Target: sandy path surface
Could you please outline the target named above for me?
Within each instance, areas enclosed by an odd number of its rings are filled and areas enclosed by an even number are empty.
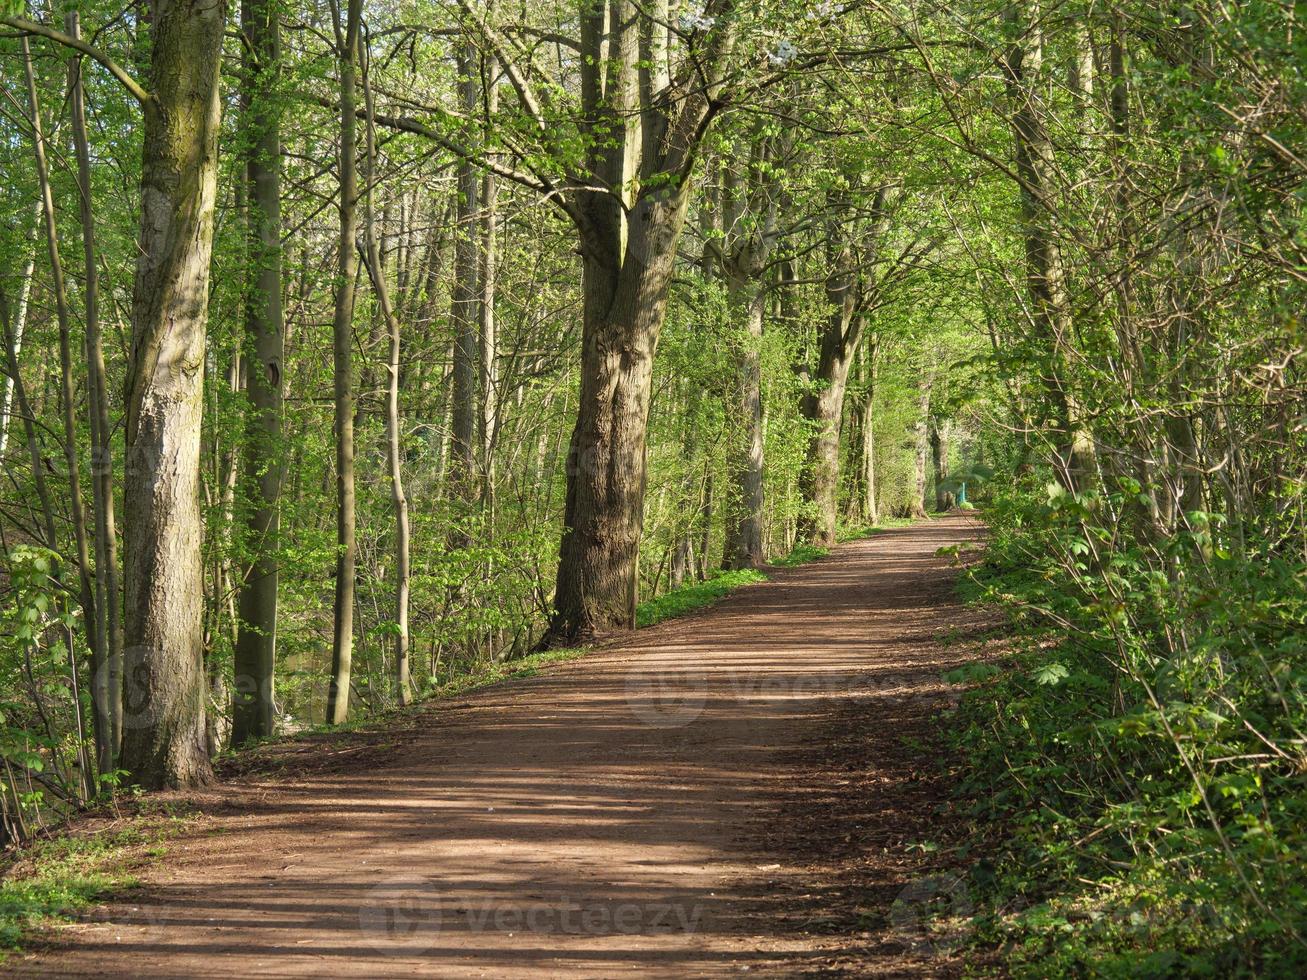
[[[710,610],[648,629],[574,662],[427,708],[411,730],[380,737],[343,736],[287,749],[309,760],[191,796],[202,815],[142,877],[142,887],[72,924],[55,928],[44,942],[0,970],[49,976],[170,977],[318,976],[549,977],[792,975],[806,972],[935,975],[948,971],[945,954],[890,940],[903,923],[888,908],[915,881],[900,852],[934,820],[940,793],[927,788],[931,750],[912,737],[928,738],[948,697],[938,678],[952,663],[935,639],[967,618],[951,596],[952,568],[935,550],[979,535],[977,523],[957,515],[840,546],[830,557],[734,593]]]

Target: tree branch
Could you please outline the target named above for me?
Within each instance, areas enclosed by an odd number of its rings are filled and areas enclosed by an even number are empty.
[[[72,49],[93,59],[112,74],[128,91],[143,106],[153,101],[154,96],[143,87],[125,70],[103,52],[93,46],[47,26],[23,18],[8,16],[0,16],[0,24],[30,35],[40,36]]]

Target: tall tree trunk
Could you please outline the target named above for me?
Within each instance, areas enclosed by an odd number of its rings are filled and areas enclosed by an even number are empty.
[[[151,97],[143,103],[142,216],[133,303],[132,359],[126,422],[127,456],[125,475],[125,695],[122,764],[141,783],[150,787],[196,785],[212,778],[205,737],[206,684],[203,664],[201,535],[198,487],[206,317],[217,176],[217,139],[220,121],[219,81],[225,6],[199,0],[156,0],[151,6]]]
[[[451,296],[451,322],[454,334],[454,352],[452,382],[452,438],[449,474],[453,494],[467,506],[474,504],[481,490],[477,474],[479,415],[478,379],[482,369],[479,341],[478,311],[481,299],[478,286],[480,268],[478,234],[479,178],[472,164],[464,159],[458,166],[454,281]],[[478,109],[477,56],[471,45],[463,45],[458,55],[459,89],[462,110],[470,117],[474,117]],[[467,544],[466,530],[459,530],[455,536],[456,544]]]
[[[410,532],[409,509],[402,476],[401,425],[399,406],[399,388],[401,353],[401,327],[391,302],[382,259],[377,246],[374,221],[373,196],[376,149],[374,104],[368,71],[369,61],[366,52],[362,62],[363,89],[367,120],[365,185],[368,189],[365,199],[365,244],[368,269],[380,309],[386,325],[388,339],[386,421],[387,459],[395,521],[396,588],[395,597],[396,632],[395,637],[395,671],[397,700],[402,705],[411,704],[409,607],[410,603]]]
[[[715,113],[714,101],[738,29],[728,2],[720,5],[723,15],[706,38],[694,86],[678,103],[640,88],[637,6],[629,0],[588,4],[581,13],[581,97],[585,128],[596,137],[588,147],[585,178],[571,196],[570,213],[578,228],[583,270],[583,321],[581,383],[577,420],[569,445],[567,495],[552,618],[545,643],[566,644],[634,626],[646,473],[646,440],[652,361],[664,319],[678,241],[684,225],[695,158]]]
[[[248,202],[247,247],[253,281],[246,290],[246,387],[250,403],[243,461],[247,481],[258,490],[247,517],[247,536],[255,555],[240,587],[237,614],[239,625],[234,652],[233,745],[273,734],[275,727],[274,683],[278,611],[280,502],[284,469],[281,463],[285,327],[282,303],[280,110],[275,87],[281,62],[279,8],[273,0],[243,0],[241,14],[245,58],[242,106],[249,145],[245,175]]]
[[[762,388],[760,349],[763,329],[766,294],[756,281],[743,282],[732,282],[732,309],[743,314],[747,345],[737,365],[737,414],[741,429],[732,466],[732,477],[738,499],[732,501],[732,510],[727,524],[722,567],[729,569],[758,568],[766,559],[763,536],[764,488],[764,454]]]
[[[107,697],[107,685],[95,683],[106,663],[103,624],[97,611],[91,573],[90,540],[81,490],[79,457],[77,442],[75,393],[72,372],[72,348],[70,314],[58,239],[57,224],[49,175],[40,105],[28,39],[25,35],[20,41],[30,106],[34,156],[43,215],[59,333],[60,390],[65,464],[67,468],[70,518],[73,528],[78,570],[80,601],[91,655],[92,691],[94,707],[93,727],[98,759],[107,761],[112,755],[112,723]],[[87,771],[84,775],[88,781],[92,775]]]
[[[684,221],[688,196],[688,182],[656,199],[646,199],[630,229],[625,262],[615,264],[613,251],[590,247],[584,257],[584,312],[581,387],[577,421],[568,450],[568,487],[551,637],[554,642],[584,641],[617,629],[634,628],[638,586],[638,561],[646,477],[645,443],[651,387],[652,360],[664,318],[678,240]]]
[[[354,400],[352,366],[353,320],[358,259],[357,252],[356,85],[362,0],[348,0],[343,36],[343,48],[337,53],[340,78],[339,183],[339,229],[333,337],[337,505],[337,545],[332,672],[328,688],[326,719],[331,725],[346,722],[349,710],[357,554],[354,465]]]
[[[1027,288],[1031,298],[1033,325],[1039,342],[1045,347],[1045,362],[1041,383],[1058,418],[1055,467],[1060,479],[1068,489],[1085,489],[1093,471],[1093,446],[1068,376],[1068,352],[1073,340],[1067,278],[1055,227],[1054,175],[1056,162],[1054,149],[1046,124],[1044,103],[1040,90],[1043,56],[1043,48],[1037,8],[1025,11],[1026,24],[1016,22],[1023,12],[1017,7],[1008,14],[1015,30],[1026,31],[1008,51],[1002,63],[1011,108],[1016,176],[1020,192],[1022,230],[1025,238]]]
[[[799,522],[799,535],[825,548],[836,542],[837,507],[840,478],[840,438],[848,376],[857,354],[868,315],[867,306],[883,282],[872,282],[869,258],[883,249],[883,241],[890,226],[890,206],[901,197],[901,192],[888,182],[877,187],[871,207],[872,219],[855,238],[854,230],[842,225],[832,225],[828,230],[830,270],[824,283],[829,316],[820,337],[816,373],[801,403],[801,413],[812,425],[807,462],[801,478],[801,491],[809,509]]]
[[[825,286],[831,310],[822,336],[813,388],[803,397],[801,412],[812,425],[807,461],[803,474],[802,492],[809,509],[800,522],[800,536],[812,543],[826,548],[836,542],[840,433],[848,372],[860,338],[862,320],[857,311],[858,291],[854,276],[846,270],[833,273]]]
[[[480,396],[479,424],[481,437],[482,477],[481,500],[487,514],[487,528],[493,527],[489,522],[494,512],[494,459],[499,427],[497,354],[496,298],[498,263],[498,181],[493,171],[487,170],[481,178],[480,199],[481,214],[479,327],[480,331]],[[496,77],[497,60],[490,56],[486,61],[485,84],[485,116],[492,119],[498,108]]]
[[[862,463],[862,488],[861,517],[869,525],[874,526],[879,521],[878,498],[876,483],[877,473],[875,456],[876,448],[874,429],[877,356],[877,344],[873,341],[864,353],[864,364],[866,389],[861,407]]]
[[[754,136],[744,181],[735,181],[728,167],[723,192],[725,209],[728,213],[725,230],[728,247],[721,260],[728,287],[728,304],[733,316],[743,320],[745,342],[736,366],[738,398],[734,408],[740,429],[732,460],[732,476],[736,496],[726,527],[723,567],[730,568],[758,568],[764,561],[764,448],[761,361],[761,345],[768,292],[764,278],[776,236],[777,208],[772,196],[777,177],[771,167],[776,157],[773,141]]]
[[[73,139],[78,177],[80,214],[84,249],[85,344],[92,441],[92,482],[95,529],[97,640],[103,658],[93,677],[93,703],[107,715],[102,722],[106,735],[98,756],[101,773],[114,769],[122,738],[122,634],[119,566],[113,481],[113,462],[106,372],[99,317],[99,296],[89,147],[80,59],[73,59],[69,66]],[[65,32],[74,39],[80,39],[79,13],[69,10],[65,18]]]

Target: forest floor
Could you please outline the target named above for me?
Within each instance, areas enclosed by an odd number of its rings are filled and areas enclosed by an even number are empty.
[[[965,917],[965,898],[949,862],[961,822],[949,820],[948,760],[937,739],[954,693],[940,675],[976,656],[970,638],[986,624],[955,598],[956,564],[936,550],[980,537],[979,522],[958,514],[838,546],[828,557],[740,589],[709,609],[657,625],[531,676],[421,707],[397,730],[309,737],[260,748],[217,788],[168,798],[191,814],[162,859],[141,868],[139,887],[68,922],[49,927],[2,965],[7,974],[98,977],[393,976],[473,977],[799,975],[949,976],[962,972],[957,943],[928,923],[927,907]]]

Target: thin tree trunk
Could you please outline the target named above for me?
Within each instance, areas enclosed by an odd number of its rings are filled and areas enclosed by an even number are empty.
[[[700,537],[700,546],[698,578],[702,581],[707,579],[710,566],[710,554],[714,513],[714,475],[711,469],[711,461],[706,464],[709,468],[704,481],[702,517],[702,523]]]
[[[94,736],[97,749],[97,759],[108,760],[112,755],[112,723],[107,697],[107,685],[94,683],[106,662],[103,628],[96,607],[90,556],[90,537],[81,490],[76,424],[76,409],[72,365],[71,325],[66,286],[63,271],[38,93],[28,38],[24,36],[20,42],[29,99],[35,164],[42,208],[59,333],[60,395],[65,463],[67,468],[70,518],[73,528],[78,572],[80,601],[91,655]]]
[[[741,433],[733,466],[733,482],[739,499],[732,501],[732,513],[727,524],[722,567],[729,569],[758,568],[766,558],[763,539],[764,483],[764,453],[762,387],[760,354],[766,295],[756,282],[746,283],[732,283],[732,289],[737,295],[732,308],[743,313],[747,347],[736,366],[738,391],[737,406]]]
[[[127,455],[124,484],[125,569],[124,732],[121,764],[145,787],[196,785],[211,780],[205,725],[206,684],[203,661],[201,524],[198,488],[206,318],[217,177],[217,143],[221,110],[219,82],[225,7],[199,0],[156,0],[151,5],[151,97],[143,103],[142,215],[133,302],[132,358],[126,421]]]
[[[0,323],[4,328],[4,341],[7,377],[13,388],[26,439],[34,487],[39,501],[46,547],[57,552],[58,540],[53,508],[35,420],[20,371],[17,347],[9,313],[7,297],[0,282]]]
[[[85,340],[92,439],[92,484],[95,519],[95,544],[98,648],[103,652],[102,662],[93,677],[94,703],[105,711],[107,737],[98,758],[101,773],[114,769],[122,738],[122,634],[119,566],[113,481],[113,464],[107,383],[99,317],[99,296],[89,147],[80,59],[72,60],[69,68],[73,135],[78,175],[80,216],[83,234],[85,273]],[[68,11],[65,20],[66,33],[75,40],[81,36],[77,11]]]
[[[13,342],[15,359],[21,354],[23,339],[29,306],[29,302],[36,261],[36,246],[34,244],[26,262],[20,283],[17,307],[13,321]],[[7,448],[15,385],[15,379],[6,375],[3,397],[0,401],[0,461],[4,456]],[[37,201],[34,211],[34,222],[39,226],[42,205]]]
[[[401,352],[401,331],[399,319],[392,308],[382,262],[375,236],[372,192],[376,155],[374,108],[368,73],[368,59],[364,55],[362,78],[367,121],[365,186],[369,188],[365,201],[365,238],[368,268],[381,312],[386,324],[388,340],[386,421],[387,459],[396,529],[396,594],[395,672],[397,700],[402,705],[411,704],[409,611],[410,601],[410,531],[409,510],[402,477],[401,424],[399,409],[399,387]]]
[[[353,318],[358,259],[356,249],[357,226],[356,125],[356,68],[358,61],[362,0],[348,0],[342,48],[339,52],[340,96],[339,165],[340,180],[338,262],[333,329],[337,505],[337,544],[332,671],[328,689],[326,720],[333,725],[346,721],[349,709],[357,555],[354,466],[354,427],[352,363]]]
[[[914,426],[915,438],[914,471],[914,495],[909,507],[909,516],[916,518],[926,518],[925,499],[928,479],[927,470],[929,451],[929,420],[932,384],[930,380],[923,380],[919,394],[918,419]]]
[[[498,180],[492,171],[483,173],[480,191],[481,222],[479,323],[480,329],[480,385],[481,401],[479,417],[483,466],[481,497],[487,516],[487,530],[493,527],[491,520],[494,513],[494,458],[499,426],[497,356],[497,332],[495,304],[498,267]],[[492,56],[486,62],[485,114],[492,119],[498,108],[498,100],[496,80],[497,62]]]
[[[246,531],[254,556],[239,589],[237,617],[239,623],[233,658],[234,680],[232,745],[271,735],[275,729],[275,668],[278,615],[280,500],[284,471],[282,464],[283,362],[286,329],[282,302],[280,110],[274,88],[280,65],[279,7],[271,0],[243,0],[241,14],[245,56],[242,105],[249,149],[244,165],[248,204],[247,247],[253,281],[246,294],[246,387],[250,403],[243,459],[247,482],[258,488],[253,504],[248,510]]]
[[[877,354],[877,344],[873,341],[865,351],[864,363],[866,374],[866,390],[861,408],[862,452],[862,488],[863,492],[861,512],[863,520],[873,527],[879,520],[877,489],[876,485],[877,473],[875,457],[876,447],[874,431]]]
[[[477,388],[482,365],[479,343],[478,309],[481,299],[478,288],[479,271],[478,216],[479,182],[477,172],[468,160],[458,164],[455,256],[454,278],[451,299],[451,319],[454,335],[454,350],[452,384],[452,442],[449,472],[451,487],[456,498],[470,507],[481,492],[477,476],[479,398]],[[476,52],[470,45],[463,45],[458,55],[459,89],[462,110],[471,118],[478,108]],[[455,543],[467,544],[466,530],[455,533]]]
[[[950,450],[949,438],[950,434],[950,425],[946,420],[932,419],[930,425],[930,441],[935,497],[935,512],[945,513],[953,507],[954,495],[943,486],[949,475],[948,457]]]

